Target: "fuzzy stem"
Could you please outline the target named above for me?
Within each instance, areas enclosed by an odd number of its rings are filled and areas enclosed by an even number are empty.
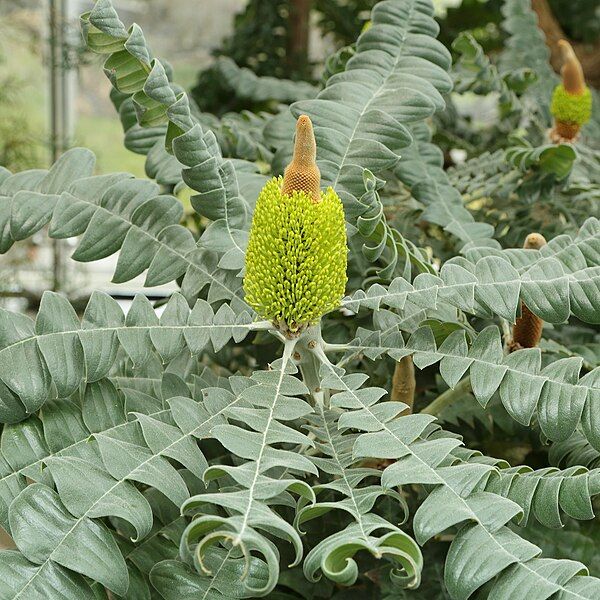
[[[550,138],[553,143],[560,144],[573,142],[577,140],[581,126],[575,123],[571,123],[555,120],[554,126],[550,133]]]
[[[450,405],[455,401],[461,398],[463,395],[471,390],[471,386],[470,377],[467,377],[459,382],[455,387],[447,390],[440,395],[426,407],[421,412],[421,414],[428,414],[437,416],[441,413],[443,409]]]
[[[326,354],[325,349],[327,345],[321,337],[318,343],[308,346],[317,364],[317,372],[321,371],[319,366],[324,365],[335,371],[336,367],[332,364]],[[322,395],[324,406],[329,407],[331,391],[329,388],[321,388],[320,386],[319,391]],[[319,376],[319,385],[321,385],[320,378]]]
[[[323,403],[328,401],[329,396],[321,388],[319,372],[321,360],[315,351],[316,348],[320,348],[324,343],[321,336],[320,323],[319,323],[308,328],[299,336],[294,358],[301,372],[303,381],[308,388],[312,397],[316,403]]]
[[[264,321],[258,321],[254,322],[249,325],[249,329],[253,331],[270,331],[276,329],[273,323],[270,321],[262,320]]]
[[[326,352],[331,352],[333,353],[338,352],[338,353],[342,352],[346,352],[349,346],[346,344],[328,343],[324,341],[322,344],[322,349]]]
[[[320,386],[319,369],[319,362],[313,353],[303,353],[299,367],[302,374],[303,381],[308,388],[313,398],[317,401],[322,400],[323,396]]]
[[[409,406],[402,414],[411,414],[413,410],[414,398],[416,385],[414,365],[411,354],[404,357],[399,361],[396,364],[392,380],[392,387],[390,397],[391,401],[399,401]]]

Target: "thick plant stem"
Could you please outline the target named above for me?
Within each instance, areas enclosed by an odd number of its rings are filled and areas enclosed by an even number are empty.
[[[443,409],[447,407],[471,390],[471,386],[470,377],[467,377],[459,382],[454,388],[446,391],[439,396],[425,408],[420,412],[423,414],[428,414],[437,416],[441,413]]]
[[[319,373],[321,362],[319,355],[317,351],[324,342],[321,336],[320,323],[308,328],[299,336],[293,357],[294,361],[300,370],[303,380],[315,402],[327,403],[329,398],[328,394],[321,389],[321,385]]]
[[[390,397],[391,400],[401,402],[409,406],[402,414],[411,414],[413,410],[414,399],[416,383],[414,365],[411,354],[404,357],[399,361],[396,364],[392,380],[392,387]]]
[[[543,320],[528,309],[528,307],[521,301],[521,316],[518,317],[513,328],[512,338],[508,345],[508,348],[510,352],[523,348],[532,348],[537,346],[541,339],[543,327]],[[533,233],[527,236],[524,245],[524,249],[541,249],[546,243],[545,239],[541,234]]]
[[[301,356],[299,366],[302,376],[303,381],[308,388],[312,397],[316,399],[321,398],[321,392],[319,374],[319,363],[314,354],[301,352],[301,351],[297,353]]]

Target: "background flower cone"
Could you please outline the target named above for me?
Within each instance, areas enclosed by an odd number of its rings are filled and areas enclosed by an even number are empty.
[[[563,62],[561,70],[562,83],[555,88],[552,99],[551,111],[555,119],[555,123],[550,135],[553,142],[558,143],[575,141],[578,137],[581,126],[588,121],[591,115],[591,93],[585,82],[583,71],[580,63],[570,44],[565,40],[560,40],[558,44],[561,51]]]
[[[396,364],[392,380],[392,391],[390,396],[390,400],[404,403],[409,407],[404,410],[402,414],[410,414],[413,410],[415,391],[416,387],[415,370],[412,356],[408,355],[399,360]]]

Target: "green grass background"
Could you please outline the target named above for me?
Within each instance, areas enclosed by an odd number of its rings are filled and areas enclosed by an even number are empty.
[[[49,167],[50,112],[48,66],[43,55],[43,40],[34,26],[30,27],[18,19],[5,18],[0,21],[0,81],[11,81],[10,91],[0,98],[0,130],[4,136],[14,135],[16,141],[29,144],[34,156],[27,164],[17,165],[16,168]],[[144,167],[144,157],[131,152],[123,146],[123,130],[117,114],[112,107],[108,98],[109,87],[102,72],[101,61],[96,57],[87,57],[88,63],[79,67],[80,81],[73,109],[76,114],[72,145],[89,147],[97,156],[96,170],[98,174],[117,171],[126,171],[141,177],[145,176]],[[179,70],[185,82],[193,82],[196,70],[192,65],[184,66]],[[91,88],[85,85],[91,81]],[[99,111],[93,106],[101,106]]]

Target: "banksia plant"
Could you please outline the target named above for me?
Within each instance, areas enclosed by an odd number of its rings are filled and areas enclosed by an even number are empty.
[[[96,175],[94,153],[81,147],[67,150],[52,167],[13,174],[0,165],[0,256],[31,236],[71,240],[75,262],[99,261],[118,252],[113,281],[174,286],[161,309],[140,289],[126,311],[109,293],[92,292],[85,308],[73,306],[62,294],[44,292],[36,318],[0,308],[0,531],[10,548],[0,550],[0,600],[188,599],[459,600],[600,600],[600,582],[578,561],[544,557],[530,538],[545,539],[550,528],[563,556],[579,559],[577,544],[597,542],[593,521],[600,496],[598,370],[591,370],[600,315],[600,221],[595,203],[600,191],[590,134],[574,148],[539,146],[538,94],[529,76],[502,78],[477,45],[470,44],[469,89],[478,94],[500,89],[501,122],[485,133],[458,123],[469,142],[469,160],[447,171],[438,159],[456,134],[453,109],[441,114],[453,80],[447,48],[438,40],[433,0],[381,0],[371,11],[372,27],[327,67],[336,70],[320,91],[240,70],[231,92],[252,103],[280,102],[297,94],[311,98],[292,102],[319,123],[316,142],[309,117],[298,118],[296,140],[280,138],[281,115],[236,113],[208,126],[146,44],[141,28],[122,24],[110,0],[98,0],[81,19],[88,48],[105,56],[104,70],[115,90],[128,140],[146,140],[148,179],[119,172]],[[539,66],[544,44],[524,0],[503,0],[512,33],[501,69]],[[514,348],[538,344],[543,321],[553,326],[551,345],[504,354],[503,327],[515,314]],[[202,229],[191,233],[181,222],[185,208],[173,193],[186,184]],[[259,167],[284,155],[294,158],[280,178],[264,178]],[[489,143],[517,124],[524,137],[489,155]],[[437,122],[445,148],[438,147],[427,124]],[[346,227],[354,233],[346,256]],[[253,221],[244,217],[256,199]]]
[[[271,179],[260,192],[254,213],[246,257],[246,272],[244,282],[246,300],[260,316],[271,321],[284,333],[293,336],[338,306],[344,294],[346,282],[347,250],[344,212],[341,200],[332,188],[320,191],[320,173],[316,163],[316,145],[311,120],[304,115],[297,120],[295,145],[292,161],[285,170],[284,177]]]
[[[589,121],[591,115],[592,99],[590,89],[586,86],[581,65],[570,44],[565,39],[558,42],[562,53],[563,63],[561,70],[562,83],[555,88],[552,99],[551,111],[555,119],[554,128],[550,134],[554,142],[572,141],[576,139],[582,125]]]
[[[537,346],[541,339],[543,327],[543,320],[532,312],[522,301],[521,303],[521,316],[518,317],[513,328],[512,339],[509,344],[509,349],[511,352],[523,348],[532,348]],[[527,236],[523,247],[526,249],[539,249],[546,245],[546,241],[544,237],[537,233],[533,233]]]

